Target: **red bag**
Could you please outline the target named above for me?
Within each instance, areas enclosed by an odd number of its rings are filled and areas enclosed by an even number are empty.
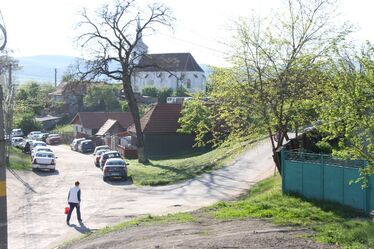
[[[65,214],[68,214],[70,210],[70,208],[69,207],[65,207]]]

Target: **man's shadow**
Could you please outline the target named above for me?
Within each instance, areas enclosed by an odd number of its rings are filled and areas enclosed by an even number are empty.
[[[74,224],[70,224],[69,227],[73,227],[75,229],[79,232],[83,234],[91,233],[92,231],[91,229],[85,226],[83,222],[79,222],[79,226]]]

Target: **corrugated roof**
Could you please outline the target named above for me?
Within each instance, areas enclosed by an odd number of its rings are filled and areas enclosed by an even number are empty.
[[[189,71],[200,72],[204,72],[202,68],[198,64],[190,53],[167,53],[163,54],[146,54],[142,56],[137,66],[136,72],[164,71],[169,72],[185,72]]]
[[[109,119],[117,120],[122,127],[125,128],[129,127],[133,122],[132,116],[130,112],[78,112],[71,122],[72,123],[77,123],[81,124],[84,128],[94,129],[98,129],[103,126],[105,122]]]
[[[118,122],[117,120],[112,119],[108,119],[95,135],[100,136],[102,136],[109,131],[114,124]]]
[[[178,121],[181,115],[181,111],[182,105],[180,104],[157,104],[141,118],[140,122],[141,122],[142,131],[145,133],[176,133],[180,126]],[[128,129],[129,132],[135,133],[135,127],[133,123]]]

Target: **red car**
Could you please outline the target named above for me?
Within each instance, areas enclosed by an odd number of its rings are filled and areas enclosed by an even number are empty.
[[[62,139],[62,137],[58,134],[50,134],[46,139],[46,143],[50,145],[59,144],[61,143]]]

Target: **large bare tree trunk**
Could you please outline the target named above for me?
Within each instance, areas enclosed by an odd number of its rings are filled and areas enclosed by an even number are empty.
[[[145,150],[145,146],[143,133],[141,129],[140,117],[137,102],[132,89],[129,76],[126,76],[123,83],[124,91],[125,95],[128,102],[129,108],[132,115],[136,131],[137,142],[138,152],[138,161],[141,163],[145,164],[149,163],[149,159],[147,154]]]

